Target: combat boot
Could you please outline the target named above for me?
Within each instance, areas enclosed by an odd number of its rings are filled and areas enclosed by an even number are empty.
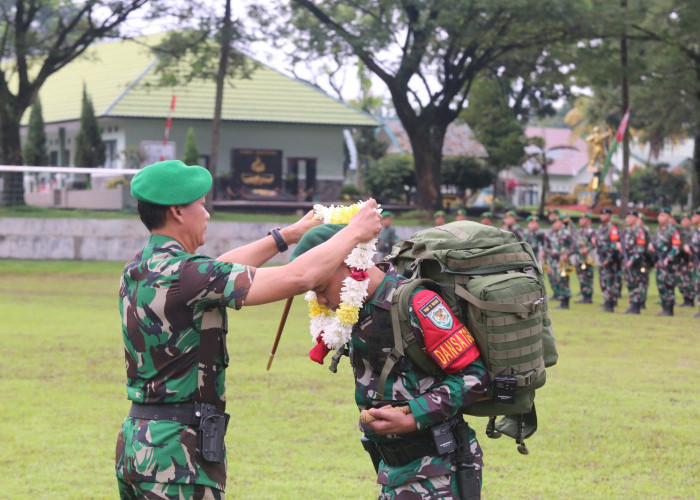
[[[668,302],[670,303],[662,303],[662,311],[657,312],[654,316],[673,316],[673,307],[674,303],[672,302]]]
[[[640,304],[636,304],[632,303],[628,309],[626,310],[624,314],[641,314],[640,308]]]
[[[605,302],[602,310],[605,312],[609,312],[612,313],[614,312],[614,308],[613,301],[609,300],[606,300]]]
[[[555,308],[557,309],[569,309],[569,302],[570,298],[568,297],[562,297],[560,300],[560,305]]]
[[[679,307],[694,307],[694,299],[692,298],[684,297],[684,301],[683,304],[679,305]]]

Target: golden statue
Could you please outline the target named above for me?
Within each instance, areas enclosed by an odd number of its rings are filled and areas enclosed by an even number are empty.
[[[613,131],[609,130],[605,133],[601,133],[599,127],[595,126],[593,129],[593,133],[585,138],[586,142],[590,143],[592,147],[589,159],[588,167],[588,171],[599,172],[601,167],[595,165],[603,165],[605,157],[605,145],[607,140],[611,135]]]

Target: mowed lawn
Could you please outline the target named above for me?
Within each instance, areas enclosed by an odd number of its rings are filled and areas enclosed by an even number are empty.
[[[615,314],[600,313],[600,293],[597,289],[594,305],[573,304],[570,311],[551,310],[560,354],[559,364],[548,371],[548,381],[537,397],[539,430],[527,443],[531,454],[520,456],[512,439],[490,440],[484,436],[485,419],[471,418],[485,452],[484,499],[683,499],[700,498],[700,319],[691,318],[698,310],[678,307],[674,318],[655,318],[657,294],[652,284],[647,308],[641,316],[624,315],[626,295]],[[113,464],[116,434],[129,407],[124,388],[124,364],[117,299],[121,263],[0,260],[0,387],[0,499],[58,498],[63,499],[117,498]],[[369,459],[360,446],[352,378],[347,358],[342,359],[337,375],[307,359],[310,344],[304,299],[297,296],[271,371],[265,369],[283,303],[230,312],[228,345],[231,361],[227,376],[228,410],[232,415],[228,436],[228,498],[255,499],[371,499],[378,493]]]

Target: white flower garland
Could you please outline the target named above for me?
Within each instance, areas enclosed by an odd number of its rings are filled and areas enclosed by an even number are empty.
[[[373,259],[376,252],[377,237],[367,242],[358,244],[344,261],[353,270],[352,274],[343,281],[340,298],[341,302],[335,314],[328,308],[318,303],[316,295],[313,291],[307,292],[305,299],[309,304],[310,330],[313,342],[320,338],[329,349],[338,349],[350,340],[352,330],[359,317],[359,312],[367,296],[369,280],[365,271],[375,265]],[[352,216],[363,206],[365,202],[361,202],[350,206],[335,206],[325,207],[321,205],[314,205],[314,218],[322,220],[326,223],[348,224]]]

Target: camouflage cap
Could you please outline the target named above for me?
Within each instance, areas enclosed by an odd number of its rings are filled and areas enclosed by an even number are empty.
[[[138,200],[166,206],[187,204],[195,201],[205,196],[212,186],[212,176],[206,168],[194,165],[189,166],[178,160],[167,160],[148,165],[139,171],[133,178],[131,182],[131,195]]]
[[[299,256],[313,248],[327,241],[346,226],[342,224],[322,224],[312,228],[305,233],[292,252],[290,258],[290,262]]]
[[[488,211],[481,213],[481,218],[492,218],[493,216],[492,212]]]

